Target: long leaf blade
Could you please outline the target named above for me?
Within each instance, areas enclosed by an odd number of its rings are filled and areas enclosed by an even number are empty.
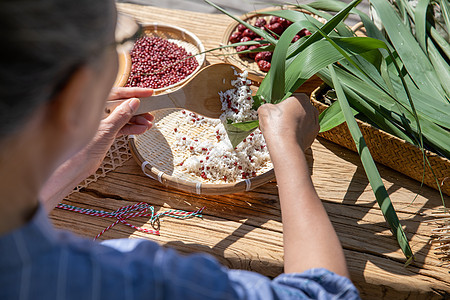
[[[270,80],[270,84],[272,87],[271,99],[265,99],[270,101],[268,102],[276,102],[280,100],[284,97],[285,93],[285,72],[286,54],[292,40],[297,33],[303,28],[301,22],[297,22],[290,25],[281,36],[278,42],[273,54],[271,68],[269,72],[271,73]]]
[[[335,101],[319,115],[319,117],[320,133],[325,132],[345,122],[345,118],[341,109],[339,101]],[[355,115],[359,112],[351,108],[353,113],[351,114]]]
[[[333,67],[329,65],[329,69],[341,107],[349,129],[355,143],[367,176],[375,195],[380,208],[394,235],[396,237],[402,251],[408,260],[409,261],[413,258],[413,254],[406,236],[401,226],[397,215],[379,174],[375,164],[356,121],[352,114],[351,110]]]
[[[375,7],[386,31],[392,43],[403,62],[411,77],[420,89],[427,92],[434,97],[440,98],[442,102],[447,101],[442,97],[443,91],[436,74],[432,66],[427,57],[414,38],[409,30],[402,25],[402,22],[388,1],[384,0],[371,0],[371,4]]]
[[[419,0],[415,10],[415,26],[416,38],[420,46],[425,53],[427,51],[426,38],[426,17],[428,6],[430,2],[430,0]]]

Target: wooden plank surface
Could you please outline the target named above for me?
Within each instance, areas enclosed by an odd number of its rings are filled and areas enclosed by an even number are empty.
[[[342,243],[352,278],[364,299],[439,299],[450,296],[450,269],[444,265],[430,243],[431,229],[436,227],[431,223],[424,223],[431,211],[442,206],[438,193],[424,186],[414,203],[414,198],[421,184],[385,167],[379,165],[379,169],[417,259],[411,266],[404,268],[404,258],[386,224],[369,185],[357,155],[337,145],[319,138],[313,145],[312,150],[308,155],[313,181]],[[273,277],[281,273],[283,269],[282,227],[276,182],[271,182],[251,192],[219,196],[201,196],[167,188],[145,176],[135,161],[131,160],[80,192],[72,194],[66,203],[81,207],[111,211],[141,201],[154,205],[156,210],[179,209],[191,211],[206,206],[202,219],[196,218],[185,220],[162,218],[160,236],[145,234],[120,224],[105,233],[100,239],[123,238],[143,238],[155,241],[160,244],[176,248],[183,253],[204,252],[211,254],[228,267],[251,270]],[[230,21],[226,16],[204,14],[125,4],[118,4],[119,10],[133,15],[146,22],[152,21],[174,24],[188,29],[197,35],[204,42],[206,49],[218,46],[222,33]],[[114,221],[56,209],[51,214],[51,219],[57,228],[67,229],[82,236],[92,238]],[[133,218],[129,223],[146,228],[152,228],[148,218]],[[206,55],[209,63],[219,62],[220,58],[213,55]]]

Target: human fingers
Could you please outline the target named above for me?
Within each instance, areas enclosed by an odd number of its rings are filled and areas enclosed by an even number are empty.
[[[145,113],[140,115],[134,116],[132,117],[129,122],[131,123],[135,123],[135,119],[139,117],[142,117],[146,119],[147,121],[152,122],[154,121],[154,116],[152,114],[148,113]]]
[[[145,125],[149,130],[152,126],[152,122],[145,117],[146,116],[140,115],[138,116],[134,116],[136,117],[131,118],[128,124],[133,125]]]
[[[149,97],[153,95],[153,89],[144,88],[136,87],[116,87],[111,90],[111,91],[108,97],[108,100],[116,100],[130,98]]]
[[[121,128],[117,134],[117,137],[124,135],[137,135],[145,133],[148,129],[149,129],[147,125],[131,124],[127,124]]]
[[[132,98],[127,100],[122,103],[112,111],[110,115],[102,121],[103,124],[107,131],[114,136],[117,135],[121,128],[128,124],[140,105],[140,100],[136,98]],[[144,124],[140,126],[145,126]]]
[[[127,124],[121,128],[117,134],[117,138],[118,137],[122,135],[133,135],[142,134],[148,130],[153,126],[152,122],[154,119],[153,115],[152,115],[148,113],[146,114],[138,115],[131,118],[128,124]]]
[[[296,141],[305,150],[311,145],[319,130],[318,119],[318,111],[310,103],[309,98],[305,95],[300,95],[297,97],[291,97],[286,99],[280,103],[275,105],[271,104],[264,104],[258,109],[258,113],[260,124],[260,128],[267,142],[273,142],[277,143],[281,140],[285,141]]]
[[[292,112],[289,117],[288,124],[292,131],[295,131],[297,138],[298,142],[304,151],[311,146],[319,131],[320,127],[318,121],[318,116],[319,114],[317,110],[311,103],[309,99],[306,95],[300,95],[297,97],[291,97],[285,100],[286,110]]]

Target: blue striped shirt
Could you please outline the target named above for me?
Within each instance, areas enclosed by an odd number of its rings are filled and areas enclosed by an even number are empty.
[[[359,299],[358,292],[350,280],[323,269],[312,269],[303,273],[283,274],[272,280],[260,274],[241,270],[231,270],[222,266],[213,258],[204,254],[195,254],[188,256],[181,256],[171,249],[165,249],[153,242],[135,239],[110,240],[99,243],[77,237],[67,232],[55,230],[41,206],[30,222],[22,227],[0,238],[0,299],[46,299],[109,299],[233,299]]]

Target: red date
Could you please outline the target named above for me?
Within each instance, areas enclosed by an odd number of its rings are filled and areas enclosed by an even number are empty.
[[[239,33],[240,31],[241,33],[244,32],[245,28],[246,30],[247,28],[245,25],[241,24],[239,24],[237,28]]]
[[[266,25],[266,20],[263,18],[258,18],[255,23],[254,26],[259,27],[264,27],[262,26]]]
[[[237,46],[236,49],[237,52],[239,52],[243,51],[248,50],[248,46]],[[238,53],[239,57],[246,57],[247,55],[247,53],[239,53],[239,55]]]
[[[245,36],[241,38],[240,41],[241,42],[245,42],[253,40],[250,38],[251,37]]]
[[[270,19],[269,24],[271,24],[278,23],[280,19],[280,17],[274,16]]]
[[[259,60],[257,63],[260,70],[264,72],[268,72],[270,70],[271,64],[270,62],[263,60]]]
[[[250,37],[252,39],[257,37],[257,36],[253,31],[249,29],[245,29],[243,33],[242,34],[243,37]]]
[[[302,29],[299,33],[299,34],[301,37],[311,35],[312,33],[307,29],[306,28]]]
[[[229,40],[231,43],[235,43],[239,42],[242,36],[240,32],[235,32],[230,36]]]
[[[264,52],[259,52],[255,57],[255,61],[257,61],[264,60],[270,62],[272,58],[272,54],[274,53],[267,51],[262,51]]]
[[[255,52],[251,53],[248,53],[248,57],[252,59],[256,59],[255,58],[258,53],[259,52]],[[253,50],[258,48],[258,46],[254,45],[251,46],[247,49],[249,50]]]

